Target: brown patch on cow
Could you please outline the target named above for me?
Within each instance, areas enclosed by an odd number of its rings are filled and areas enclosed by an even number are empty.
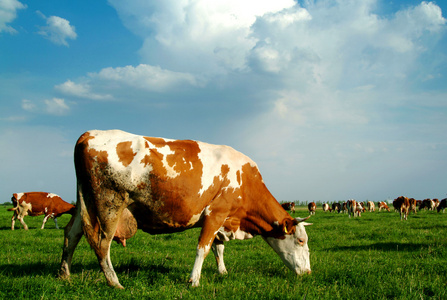
[[[127,142],[122,142],[117,144],[116,149],[117,154],[120,162],[126,167],[132,162],[136,153],[134,153],[131,147],[133,142],[129,141]]]

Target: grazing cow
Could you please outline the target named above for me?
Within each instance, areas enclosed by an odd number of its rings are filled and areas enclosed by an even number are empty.
[[[295,203],[293,202],[284,202],[286,203],[282,203],[281,205],[286,211],[290,210],[293,214],[295,211]]]
[[[311,273],[306,228],[306,218],[292,218],[281,206],[267,189],[256,164],[248,157],[230,147],[213,145],[189,140],[174,140],[133,135],[119,130],[103,131],[94,130],[85,133],[79,138],[75,147],[74,157],[77,182],[77,209],[65,230],[62,258],[59,274],[63,279],[69,277],[73,253],[81,237],[85,234],[88,242],[95,252],[102,270],[109,285],[122,289],[110,259],[110,243],[115,231],[122,224],[153,234],[180,232],[194,227],[201,227],[194,266],[189,279],[193,286],[198,286],[203,262],[211,248],[216,258],[219,273],[226,273],[223,257],[224,242],[234,239],[247,239],[259,234],[270,245],[288,267],[297,274]]]
[[[413,198],[409,198],[408,201],[409,199],[410,209],[409,207],[409,212],[413,211],[415,215],[417,212],[417,201]]]
[[[409,213],[410,206],[410,203],[408,198],[403,196],[400,196],[393,201],[393,205],[394,209],[398,211],[400,215],[401,221],[403,217],[406,221]]]
[[[436,198],[431,200],[434,202],[434,209],[433,210],[438,207],[440,203],[439,199]]]
[[[332,211],[337,211],[339,214],[341,210],[341,205],[338,203],[333,203],[332,206]]]
[[[53,218],[56,228],[59,229],[57,222],[57,217],[67,213],[73,215],[75,210],[75,206],[64,201],[58,195],[50,193],[40,192],[28,192],[26,193],[14,193],[11,199],[14,207],[7,211],[14,211],[11,224],[11,229],[14,230],[15,220],[18,219],[26,230],[28,230],[28,226],[24,221],[24,217],[28,215],[33,216],[45,215],[41,228],[43,230],[48,218]]]
[[[419,207],[419,210],[426,209],[430,210],[434,210],[435,208],[435,202],[431,199],[424,199]]]
[[[325,202],[322,206],[324,212],[328,211],[331,212],[331,210],[330,206],[326,203]]]
[[[439,206],[437,207],[437,211],[438,213],[442,210],[444,214],[446,207],[447,209],[447,198],[444,199],[443,198],[440,202]]]
[[[355,218],[357,214],[358,216],[357,210],[358,208],[356,200],[352,199],[351,199],[346,202],[346,205],[349,216],[350,219],[352,214]]]
[[[347,213],[348,211],[347,202],[343,202],[342,207],[342,209],[343,213]]]
[[[387,212],[390,212],[390,210],[386,202],[382,201],[380,202],[378,202],[378,209],[379,213],[382,209],[389,211]]]
[[[316,204],[314,202],[310,202],[309,204],[308,202],[308,210],[310,215],[314,215],[316,210]]]
[[[370,201],[367,202],[368,207],[368,211],[370,212],[374,212],[375,210],[375,206],[374,202]]]

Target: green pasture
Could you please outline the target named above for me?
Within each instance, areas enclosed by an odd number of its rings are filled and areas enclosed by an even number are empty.
[[[64,230],[55,228],[53,220],[48,220],[45,230],[40,230],[43,217],[25,217],[30,230],[20,229],[20,222],[16,222],[16,231],[10,229],[12,212],[5,211],[9,207],[0,206],[0,299],[219,299],[447,299],[447,214],[425,211],[410,216],[408,221],[400,221],[399,215],[394,212],[363,213],[361,217],[349,219],[347,214],[325,213],[320,209],[308,220],[314,224],[306,228],[310,239],[312,274],[298,277],[288,270],[270,247],[259,237],[249,240],[227,242],[224,256],[229,275],[218,275],[215,261],[212,253],[206,258],[199,287],[193,288],[187,283],[194,261],[199,229],[195,229],[176,234],[152,236],[140,231],[127,244],[125,248],[113,242],[111,255],[114,266],[124,290],[118,290],[107,286],[94,254],[83,237],[74,255],[71,281],[59,280],[56,275],[60,262]],[[68,223],[70,216],[64,216],[58,220],[61,227]],[[300,209],[293,216],[307,216],[306,210]]]

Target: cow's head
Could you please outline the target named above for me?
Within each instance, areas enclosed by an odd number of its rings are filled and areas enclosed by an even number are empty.
[[[308,237],[304,226],[312,225],[313,224],[305,222],[310,216],[305,218],[285,219],[282,224],[278,223],[276,224],[282,232],[279,236],[264,237],[265,241],[269,244],[280,257],[282,259],[286,266],[299,275],[305,273],[311,273],[308,243]]]

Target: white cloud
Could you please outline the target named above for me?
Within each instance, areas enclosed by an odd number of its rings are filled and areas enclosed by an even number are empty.
[[[56,16],[45,17],[42,13],[38,12],[39,16],[40,15],[46,20],[47,26],[40,27],[40,31],[38,33],[48,39],[52,42],[57,45],[69,46],[67,40],[68,39],[74,40],[78,37],[75,31],[75,27],[71,25],[69,21],[63,18]]]
[[[171,87],[185,84],[195,86],[199,84],[193,75],[190,74],[170,71],[163,69],[158,66],[152,66],[144,64],[141,64],[135,67],[133,66],[129,66],[114,68],[107,68],[103,69],[98,73],[93,73],[89,74],[91,78],[113,82],[120,86],[132,87],[143,90],[156,91],[165,91]]]
[[[54,98],[49,100],[44,100],[45,106],[45,110],[48,114],[55,115],[63,115],[67,113],[70,109],[69,107],[66,103],[64,99],[58,98]]]
[[[61,116],[67,114],[70,110],[69,106],[64,99],[58,98],[54,98],[52,99],[46,99],[40,102],[34,102],[30,100],[24,99],[23,98],[21,106],[23,110],[34,113],[42,113],[52,115]]]
[[[70,80],[68,80],[62,84],[58,85],[55,86],[56,89],[60,91],[64,94],[66,95],[89,99],[96,100],[104,100],[113,99],[112,95],[108,94],[99,94],[91,92],[91,87],[89,84],[81,83],[78,84]]]
[[[17,32],[13,27],[12,27],[8,25],[7,24],[12,22],[17,16],[17,10],[27,8],[27,6],[16,0],[4,0],[0,1],[0,33],[2,32],[6,32],[12,34],[18,33]]]
[[[143,37],[144,44],[140,52],[144,62],[153,65],[157,63],[168,69],[184,72],[201,73],[211,74],[246,68],[246,53],[255,45],[256,41],[251,35],[251,27],[258,17],[294,6],[295,2],[291,0],[272,1],[268,0],[258,1],[220,0],[211,2],[206,0],[192,1],[136,1],[129,3],[112,0],[111,2],[129,29]]]

